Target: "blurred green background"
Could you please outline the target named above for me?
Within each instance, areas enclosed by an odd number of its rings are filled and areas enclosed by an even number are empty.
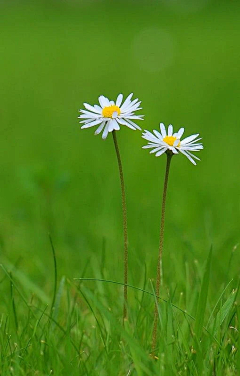
[[[239,1],[186,1],[52,1],[16,2],[8,0],[0,3],[1,60],[0,161],[0,238],[1,262],[6,265],[17,264],[19,270],[45,289],[52,284],[52,257],[48,234],[50,230],[56,250],[59,274],[74,277],[99,275],[99,265],[105,260],[104,277],[122,281],[122,221],[120,187],[116,158],[111,135],[104,142],[100,136],[94,136],[94,129],[80,130],[77,117],[83,102],[97,103],[98,96],[102,94],[114,100],[120,92],[126,96],[131,92],[141,100],[145,119],[140,125],[147,130],[157,129],[160,121],[178,128],[184,126],[186,136],[197,132],[203,137],[204,149],[199,155],[201,162],[195,167],[183,156],[174,157],[170,177],[167,205],[164,256],[164,278],[167,285],[178,286],[179,292],[184,283],[186,264],[193,270],[202,266],[212,244],[214,255],[212,289],[239,273],[239,234],[240,212],[239,138],[240,38]],[[144,145],[140,132],[122,128],[118,135],[126,183],[129,233],[130,284],[139,285],[146,266],[147,278],[155,278],[162,190],[166,156],[156,158],[140,148]]]

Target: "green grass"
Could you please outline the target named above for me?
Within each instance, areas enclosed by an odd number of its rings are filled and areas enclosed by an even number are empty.
[[[239,229],[240,217],[239,184],[239,75],[240,57],[238,48],[240,35],[238,2],[212,1],[196,12],[179,11],[160,2],[133,1],[71,2],[40,2],[1,3],[1,44],[0,185],[0,375],[89,375],[93,376],[198,375],[237,375],[239,371]],[[163,283],[159,312],[158,361],[150,359],[154,303],[154,290],[165,157],[155,158],[140,148],[144,144],[138,132],[122,129],[118,136],[126,184],[129,236],[129,319],[123,329],[122,325],[123,287],[123,248],[120,186],[114,147],[110,137],[105,141],[93,136],[93,129],[80,131],[76,116],[83,102],[95,103],[100,94],[115,98],[119,92],[132,93],[141,99],[145,118],[142,128],[152,130],[161,121],[186,128],[186,135],[199,132],[203,138],[204,148],[196,168],[182,156],[173,159],[170,173],[163,258]],[[56,255],[55,268],[52,244]]]
[[[158,361],[153,361],[150,357],[151,334],[154,298],[151,283],[143,281],[140,291],[130,288],[129,320],[123,329],[121,324],[122,300],[122,287],[107,281],[73,281],[63,276],[58,285],[54,309],[50,310],[51,304],[46,304],[35,286],[30,286],[34,292],[30,295],[20,277],[13,278],[14,270],[10,275],[4,267],[5,283],[9,284],[8,314],[1,314],[1,367],[3,375],[17,374],[22,375],[47,375],[53,373],[57,375],[67,374],[96,375],[124,375],[128,373],[134,375],[181,374],[185,375],[214,374],[219,375],[223,374],[232,375],[237,374],[237,353],[239,337],[237,331],[238,317],[236,301],[237,291],[232,291],[233,281],[223,291],[218,287],[212,304],[208,304],[205,316],[205,303],[199,290],[204,288],[207,294],[209,282],[209,267],[207,266],[201,286],[200,275],[191,280],[195,288],[191,288],[190,306],[194,315],[184,310],[184,291],[177,297],[175,291],[169,291],[167,298],[159,303],[160,324],[159,333]],[[198,309],[193,309],[198,301]],[[186,282],[185,290],[190,289]]]

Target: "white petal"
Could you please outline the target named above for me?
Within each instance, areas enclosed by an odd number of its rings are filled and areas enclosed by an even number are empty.
[[[108,134],[109,122],[107,122],[102,135],[102,139],[106,139],[106,138]]]
[[[139,107],[140,101],[139,104],[137,104],[134,106],[129,105],[126,109],[125,107],[123,111],[121,108],[121,112],[125,114],[134,113],[132,112],[138,111],[142,109],[143,108]]]
[[[156,153],[156,157],[158,157],[162,155],[162,154],[166,152],[167,148],[165,148],[160,151]]]
[[[188,153],[183,150],[180,150],[180,152],[186,156],[195,166],[196,164],[196,163],[191,157]]]
[[[168,136],[172,136],[173,132],[173,126],[170,124],[168,127]]]
[[[131,113],[129,114],[128,114],[121,116],[121,115],[118,117],[126,119],[130,119],[134,116],[136,119],[137,120],[144,120],[143,117],[145,115],[141,115],[135,116]]]
[[[88,110],[95,113],[99,114],[102,112],[98,110],[94,107],[86,103],[83,103],[83,104],[87,110]]]
[[[195,140],[189,143],[185,144],[182,145],[182,146],[187,148],[196,147],[200,147],[200,145],[202,150],[203,146],[201,143],[196,143]]]
[[[120,127],[117,121],[115,120],[114,130],[120,130]]]
[[[124,106],[124,111],[130,111],[131,109],[132,108],[136,106],[137,108],[138,106],[137,101],[138,103],[138,98],[136,99],[131,102],[129,100],[129,104]],[[140,101],[139,104],[141,103]]]
[[[149,145],[145,145],[141,147],[144,149],[151,148],[154,146],[147,144]]]
[[[116,101],[116,106],[120,107],[123,99],[123,94],[119,94]]]
[[[163,123],[160,123],[160,128],[162,136],[164,139],[166,136],[166,131],[165,127]]]
[[[159,144],[160,140],[154,135],[150,132],[145,130],[143,134],[142,133],[142,137],[149,141],[151,141],[151,142]]]
[[[142,129],[136,124],[130,120],[128,118],[128,123],[129,123],[137,129],[140,130]]]
[[[135,130],[137,129],[125,120],[123,119],[117,118],[116,120],[122,125],[124,125],[130,128],[131,129]]]
[[[195,139],[194,141],[188,143],[188,145],[190,145],[194,143],[194,144],[201,140],[203,138],[197,138],[199,139]]]
[[[201,145],[194,145],[194,144],[190,146],[188,145],[184,145],[182,146],[180,145],[179,149],[182,149],[188,151],[188,150],[193,151],[199,151],[203,149],[203,146]]]
[[[94,113],[89,111],[84,110],[80,110],[81,114],[86,114],[87,115],[94,116],[98,117],[102,115],[98,113]]]
[[[178,154],[178,151],[173,147],[172,146],[171,150],[174,154]]]
[[[153,149],[149,152],[151,153],[155,153],[163,149],[161,148],[163,147],[158,147]]]
[[[123,110],[124,111],[127,107],[129,104],[133,95],[133,93],[131,93],[126,99],[121,107],[121,112]]]
[[[83,129],[88,128],[96,125],[101,123],[102,121],[102,119],[99,119],[92,122],[88,123],[86,123],[80,128]]]
[[[163,139],[161,134],[159,134],[161,133],[156,130],[153,130],[153,132],[156,136],[158,138],[162,141],[162,139]]]
[[[148,144],[142,147],[143,148],[153,148],[162,147],[162,146],[158,144],[148,143]]]
[[[179,139],[181,138],[184,132],[184,128],[180,128],[178,132],[176,137]]]
[[[94,120],[92,119],[88,120],[90,119],[86,120],[83,120],[78,123],[83,124],[87,124],[92,122]]]
[[[194,158],[195,159],[200,161],[200,158],[199,158],[193,154],[189,151],[188,150],[188,154]]]
[[[116,120],[114,119],[110,120],[109,123],[108,132],[112,132],[114,130],[119,130],[120,128]]]
[[[97,129],[94,134],[96,135],[100,133],[101,132],[103,128],[106,123],[104,120]]]
[[[143,120],[142,117],[144,115],[138,115],[140,116],[134,115],[132,116],[124,116],[125,119],[132,119],[139,120]]]
[[[101,95],[98,99],[100,104],[102,108],[109,106],[109,102],[108,98],[107,98],[102,95],[102,97]]]
[[[192,135],[186,138],[181,141],[181,144],[184,145],[187,143],[188,143],[198,137],[199,134],[194,134],[196,135]]]
[[[179,143],[180,140],[178,139],[174,141],[173,146],[176,147]]]
[[[123,125],[127,125],[127,124],[126,120],[121,118],[118,118],[116,119],[119,124]]]
[[[110,120],[109,121],[108,132],[112,132],[114,128],[114,124],[112,119]]]
[[[99,115],[97,114],[90,114],[92,115],[87,114],[83,114],[81,115],[77,118],[82,119],[95,119],[99,118]]]
[[[140,106],[141,102],[142,101],[138,101],[138,99],[135,100],[129,103],[125,109],[125,111],[132,111],[134,109],[138,108]]]
[[[94,105],[94,108],[100,112],[101,114],[102,112],[102,108],[98,105]]]

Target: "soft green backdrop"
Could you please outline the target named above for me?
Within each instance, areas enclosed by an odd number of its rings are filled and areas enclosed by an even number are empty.
[[[214,257],[211,285],[213,293],[217,286],[224,285],[239,272],[239,248],[235,247],[239,241],[240,205],[239,142],[240,136],[239,113],[240,61],[239,44],[240,38],[239,1],[231,1],[167,2],[155,1],[50,1],[43,2],[2,2],[0,6],[1,59],[0,160],[0,214],[1,262],[8,265],[17,263],[19,269],[45,291],[52,290],[52,258],[48,235],[50,230],[56,249],[59,275],[66,275],[70,278],[83,276],[98,276],[100,260],[105,257],[104,277],[122,281],[122,221],[119,178],[111,134],[105,142],[98,136],[93,135],[94,129],[80,130],[77,117],[83,102],[94,104],[100,94],[115,99],[120,91],[126,96],[131,92],[141,100],[145,119],[141,124],[144,129],[156,129],[160,121],[178,128],[184,125],[187,135],[199,132],[203,139],[204,149],[199,155],[201,160],[195,168],[184,156],[175,156],[171,168],[166,220],[166,232],[164,252],[164,278],[167,286],[177,287],[179,293],[184,282],[186,265],[194,273],[195,267],[201,269],[212,244]],[[156,158],[140,148],[144,145],[140,132],[122,128],[118,135],[126,183],[128,212],[130,265],[130,283],[139,285],[146,265],[148,278],[155,277],[162,189],[166,156]]]

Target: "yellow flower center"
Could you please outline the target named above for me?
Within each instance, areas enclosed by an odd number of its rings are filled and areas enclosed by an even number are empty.
[[[167,137],[163,138],[163,141],[169,145],[169,146],[173,146],[174,142],[178,139],[177,138],[173,136],[165,136]],[[180,145],[180,140],[177,146],[176,144],[177,147],[181,146]]]
[[[121,112],[119,107],[115,105],[110,105],[112,106],[104,107],[102,111],[102,116],[108,118],[112,118],[113,113],[116,112],[119,116]]]

